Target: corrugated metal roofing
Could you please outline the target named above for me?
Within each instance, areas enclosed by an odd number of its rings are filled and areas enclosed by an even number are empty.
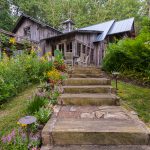
[[[130,18],[128,19],[127,19],[115,22],[112,26],[108,33],[108,35],[119,33],[124,32],[131,31],[134,20],[134,18]]]
[[[127,19],[115,22],[115,20],[113,20],[109,21],[94,25],[78,29],[81,30],[89,30],[102,31],[102,33],[98,35],[95,41],[93,42],[98,42],[104,40],[107,35],[115,34],[123,32],[131,31],[134,20],[134,18],[131,18]]]
[[[104,40],[110,28],[113,24],[115,20],[111,20],[111,21],[104,22],[99,24],[94,25],[83,28],[78,29],[81,30],[89,30],[102,31],[102,33],[98,35],[98,36],[96,40],[96,41],[100,41]]]

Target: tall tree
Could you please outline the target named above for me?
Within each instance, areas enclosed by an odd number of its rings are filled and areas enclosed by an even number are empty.
[[[0,28],[2,28],[6,30],[11,30],[13,26],[13,22],[14,24],[12,13],[11,15],[10,5],[9,1],[5,0],[0,0]]]

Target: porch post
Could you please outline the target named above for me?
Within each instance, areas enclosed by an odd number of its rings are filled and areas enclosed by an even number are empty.
[[[72,44],[72,51],[74,57],[76,53],[76,48],[75,41],[73,41]]]
[[[56,47],[57,51],[59,49],[59,45],[57,43]]]
[[[64,58],[66,56],[67,46],[66,40],[64,43]]]

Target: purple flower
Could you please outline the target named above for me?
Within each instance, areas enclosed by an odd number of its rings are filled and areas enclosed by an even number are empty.
[[[7,142],[11,142],[12,138],[12,137],[10,133],[7,137]]]
[[[4,137],[4,135],[1,139],[3,143],[6,143],[7,141],[7,137]]]

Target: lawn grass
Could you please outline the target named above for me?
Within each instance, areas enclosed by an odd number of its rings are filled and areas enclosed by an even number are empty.
[[[28,98],[34,93],[37,87],[37,85],[33,85],[35,86],[28,87],[25,91],[21,93],[17,96],[13,98],[8,102],[4,104],[3,105],[0,109],[0,135],[4,133],[10,132],[17,124],[17,122],[19,118],[24,116],[25,114],[26,116],[26,112],[27,102]]]
[[[119,81],[118,84],[118,90],[119,88],[118,93],[119,97],[122,99],[123,105],[129,109],[135,110],[138,114],[141,119],[150,125],[150,88],[146,88],[137,86],[132,84],[126,83]],[[112,84],[115,88],[115,83],[116,82],[112,81]]]

